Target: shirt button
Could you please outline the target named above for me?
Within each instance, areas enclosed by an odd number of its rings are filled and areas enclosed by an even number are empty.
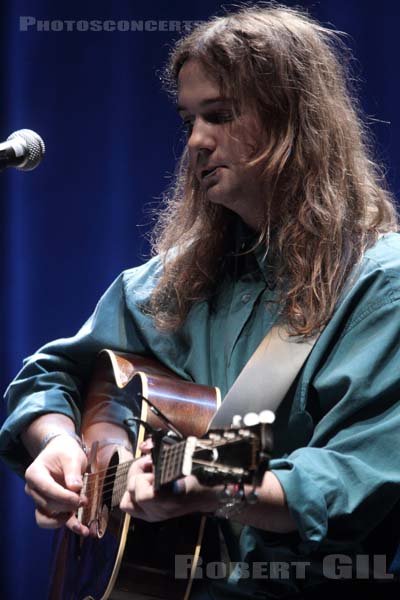
[[[248,302],[251,298],[251,294],[247,293],[246,293],[242,295],[241,299],[244,304]]]

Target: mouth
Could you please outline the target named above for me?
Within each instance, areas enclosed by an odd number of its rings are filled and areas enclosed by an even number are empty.
[[[207,179],[212,177],[215,173],[216,174],[219,169],[221,168],[223,168],[219,165],[205,169],[203,169],[200,173],[200,180],[203,181]]]

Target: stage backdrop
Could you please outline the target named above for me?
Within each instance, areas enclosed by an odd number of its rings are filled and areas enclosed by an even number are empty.
[[[33,173],[10,171],[0,174],[1,248],[1,390],[20,368],[22,359],[46,341],[73,334],[90,314],[99,296],[122,269],[138,264],[147,259],[149,250],[144,236],[151,222],[150,214],[170,180],[182,138],[176,111],[161,89],[159,74],[179,27],[222,11],[217,1],[204,0],[200,3],[122,0],[89,2],[38,0],[32,2],[17,0],[2,3],[0,10],[1,85],[0,140],[19,128],[33,128],[43,136],[47,149],[43,164]],[[374,2],[366,0],[327,0],[302,3],[319,19],[351,34],[349,40],[359,64],[354,65],[361,80],[359,85],[363,108],[370,117],[380,157],[388,164],[389,181],[397,194],[400,183],[398,168],[400,131],[398,111],[399,86],[398,67],[399,44],[398,27],[399,10],[397,0]],[[36,529],[31,502],[24,494],[22,481],[1,465],[1,529],[0,598],[20,600],[45,598],[51,533]],[[137,31],[122,31],[127,25],[112,25],[117,21],[136,23]],[[89,21],[97,21],[100,31],[87,31]]]

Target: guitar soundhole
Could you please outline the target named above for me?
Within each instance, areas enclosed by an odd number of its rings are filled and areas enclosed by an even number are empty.
[[[113,455],[110,461],[105,478],[102,491],[102,499],[99,506],[98,523],[97,536],[99,539],[103,537],[108,525],[110,515],[112,508],[112,504],[113,492],[116,474],[116,467],[119,463],[118,453],[116,451]]]

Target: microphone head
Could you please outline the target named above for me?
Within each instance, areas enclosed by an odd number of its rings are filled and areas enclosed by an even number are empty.
[[[45,153],[45,145],[43,139],[34,131],[27,129],[22,129],[12,133],[6,140],[15,140],[19,138],[26,149],[24,153],[25,157],[24,162],[16,167],[18,170],[29,171],[35,169],[40,163]]]

